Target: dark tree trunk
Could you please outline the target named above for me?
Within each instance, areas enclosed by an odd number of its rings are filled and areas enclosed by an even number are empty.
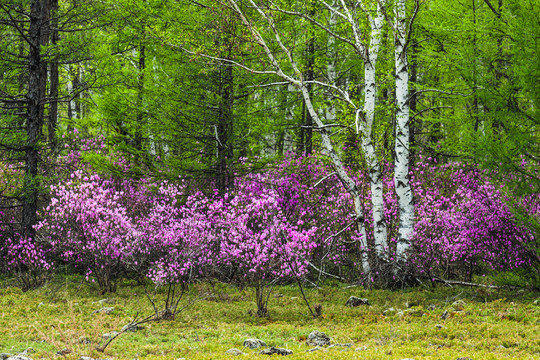
[[[234,87],[233,68],[229,63],[221,62],[219,71],[220,83],[219,91],[220,98],[218,118],[218,122],[215,129],[215,133],[217,150],[216,175],[216,186],[221,192],[225,191],[233,186],[233,173],[232,169],[233,151],[232,139],[233,137],[233,115],[234,93]]]
[[[59,73],[59,65],[57,60],[53,59],[50,63],[50,81],[49,96],[51,100],[49,105],[48,120],[48,140],[51,148],[55,148],[57,144],[56,137],[56,132],[58,121],[58,101]],[[50,0],[50,13],[51,21],[50,32],[51,42],[53,46],[56,45],[59,39],[58,28],[58,0]]]
[[[22,225],[23,235],[29,237],[34,237],[34,231],[33,227],[37,221],[37,212],[39,185],[38,174],[39,148],[39,143],[41,139],[43,122],[42,101],[42,84],[43,70],[40,51],[41,47],[42,33],[44,14],[46,10],[45,1],[33,0],[31,6],[28,35],[29,46],[28,67],[27,121],[26,127],[27,135],[25,154],[24,199],[23,204]]]
[[[143,104],[144,78],[144,73],[146,66],[146,49],[144,45],[141,45],[139,51],[139,63],[138,65],[139,69],[138,86],[136,115],[136,127],[135,131],[134,146],[136,150],[136,158],[139,162],[143,149],[143,133],[144,111],[142,110]],[[144,40],[144,34],[143,37]]]

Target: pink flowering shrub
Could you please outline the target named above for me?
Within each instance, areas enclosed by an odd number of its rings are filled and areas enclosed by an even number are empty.
[[[51,186],[51,198],[49,206],[45,209],[46,217],[35,227],[47,238],[54,253],[68,262],[83,268],[88,278],[94,276],[101,290],[106,291],[115,291],[116,279],[125,271],[124,262],[129,256],[132,250],[132,242],[136,232],[132,214],[139,204],[133,200],[135,192],[144,200],[144,194],[129,180],[118,180],[112,177],[106,178],[96,174],[90,175],[78,169],[71,176],[70,180],[63,184]]]
[[[487,179],[486,173],[472,167],[468,168],[460,162],[439,166],[430,158],[423,162],[417,162],[412,183],[415,189],[417,218],[413,240],[412,260],[416,265],[420,273],[430,277],[437,276],[471,276],[481,268],[488,268],[496,271],[528,267],[539,261],[538,255],[530,252],[528,246],[536,240],[528,229],[518,224],[514,215],[510,210],[500,186],[496,186]],[[540,200],[537,194],[530,200],[534,203],[528,211],[538,213]]]

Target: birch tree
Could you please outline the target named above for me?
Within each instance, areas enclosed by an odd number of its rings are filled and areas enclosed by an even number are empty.
[[[385,3],[379,0],[379,4],[392,28],[394,35],[395,86],[396,108],[395,147],[394,178],[394,185],[399,207],[399,223],[396,253],[398,260],[405,260],[407,251],[410,246],[410,239],[413,231],[414,221],[414,203],[412,190],[409,181],[410,130],[409,101],[409,71],[407,51],[411,29],[419,7],[419,1],[415,0],[415,10],[409,22],[406,17],[406,0],[397,0],[394,6],[394,15],[392,20],[386,10]]]
[[[263,6],[252,0],[246,2],[249,13],[256,15],[258,20],[262,20],[262,25],[246,15],[240,3],[235,0],[228,0],[224,3],[236,14],[254,40],[259,45],[270,65],[271,69],[259,70],[235,61],[236,65],[252,73],[274,75],[297,88],[303,97],[306,108],[313,120],[314,127],[320,134],[325,154],[331,159],[337,175],[353,200],[358,229],[363,239],[363,246],[367,248],[365,220],[358,186],[347,173],[341,158],[336,151],[331,138],[331,129],[337,124],[326,124],[320,116],[325,111],[317,111],[309,88],[314,84],[333,90],[334,96],[356,111],[356,132],[362,137],[361,145],[368,167],[373,215],[373,228],[376,258],[380,259],[385,257],[387,248],[387,230],[384,215],[383,187],[381,169],[373,135],[373,128],[377,96],[376,77],[376,69],[384,20],[381,4],[377,2],[369,4],[357,3],[348,3],[342,0],[329,4],[323,0],[319,0],[318,4],[333,16],[341,19],[340,30],[345,23],[346,31],[333,29],[332,20],[329,24],[318,21],[312,14],[283,9],[273,3]],[[335,85],[305,78],[298,66],[292,49],[286,45],[274,19],[276,13],[286,14],[302,19],[326,32],[329,36],[351,48],[364,64],[364,105],[356,104],[349,94],[347,89],[342,89]],[[359,13],[366,17],[369,29],[365,32],[359,19]],[[364,270],[370,270],[366,253],[363,259]]]

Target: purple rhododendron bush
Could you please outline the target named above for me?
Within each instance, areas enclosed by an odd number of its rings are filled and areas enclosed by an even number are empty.
[[[63,167],[49,187],[48,205],[43,208],[34,239],[23,238],[13,231],[7,231],[14,215],[7,210],[2,213],[2,251],[10,271],[46,272],[62,262],[76,268],[103,291],[115,291],[117,280],[122,277],[131,277],[143,282],[146,277],[157,286],[185,286],[198,279],[217,279],[255,288],[259,315],[265,315],[271,287],[278,282],[290,282],[332,276],[347,280],[376,281],[376,273],[362,274],[362,258],[368,250],[361,243],[373,244],[370,216],[366,216],[366,239],[362,239],[354,219],[351,199],[329,166],[319,157],[287,157],[273,168],[243,176],[236,176],[233,188],[226,192],[200,187],[186,179],[166,180],[150,177],[129,177],[130,163],[120,152],[107,150],[101,138],[82,141],[78,148],[66,147],[67,155],[57,160]],[[539,272],[538,240],[533,232],[516,219],[508,204],[510,200],[501,185],[490,181],[489,173],[461,163],[438,164],[436,160],[420,156],[411,175],[416,205],[416,218],[412,244],[406,264],[418,279],[451,278],[470,279],[473,275],[517,269]],[[397,234],[398,208],[393,183],[392,168],[387,163],[384,167],[385,210],[390,248],[384,261],[393,262]],[[540,219],[540,195],[530,194],[513,200],[527,216]],[[364,214],[370,214],[369,182],[366,172],[349,170],[362,191]],[[98,168],[88,160],[96,156],[109,166]]]

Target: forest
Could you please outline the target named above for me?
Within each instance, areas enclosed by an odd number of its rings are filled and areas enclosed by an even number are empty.
[[[327,285],[382,291],[462,285],[492,289],[540,291],[540,1],[534,0],[53,0],[1,0],[0,9],[0,288],[6,295],[49,288],[62,279],[77,279],[97,295],[122,294],[131,286],[140,287],[152,309],[147,318],[131,314],[133,328],[147,322],[173,319],[198,300],[203,287],[229,286],[243,293],[247,288],[256,308],[249,315],[269,322],[271,295],[295,288],[312,319],[323,318],[324,309],[308,299]]]

